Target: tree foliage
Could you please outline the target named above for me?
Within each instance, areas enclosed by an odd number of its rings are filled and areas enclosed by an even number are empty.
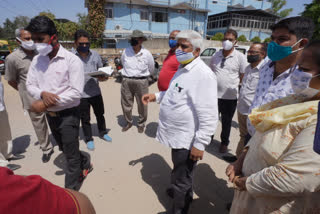
[[[105,0],[89,0],[89,12],[88,16],[89,20],[88,25],[88,30],[90,34],[95,40],[91,41],[92,45],[95,46],[101,46],[102,44],[102,38],[105,27],[106,18],[104,10]]]
[[[286,5],[287,1],[285,0],[272,0],[272,9],[274,14],[280,16],[282,18],[289,16],[290,14],[293,10],[292,8],[280,10]]]
[[[313,35],[313,39],[320,39],[320,15],[319,17],[320,11],[320,6],[319,1],[315,0],[313,0],[313,2],[309,4],[305,4],[305,10],[301,15],[305,17],[308,17],[312,19],[315,25],[315,31]]]
[[[10,39],[15,38],[15,31],[17,28],[26,27],[28,24],[30,20],[30,18],[25,16],[16,16],[13,21],[7,18],[3,24],[3,26],[4,27],[0,28],[0,38]]]
[[[261,41],[260,37],[256,36],[254,37],[249,41],[254,42],[261,42]]]
[[[216,33],[215,35],[211,37],[211,40],[222,41],[224,37],[224,34],[220,32]]]
[[[270,43],[271,42],[271,38],[269,37],[266,38],[266,40],[265,38],[263,42],[266,43]]]
[[[237,40],[240,42],[247,42],[247,38],[243,35],[240,35]]]

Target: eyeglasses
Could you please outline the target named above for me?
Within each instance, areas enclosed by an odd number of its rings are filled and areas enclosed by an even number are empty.
[[[83,43],[85,42],[79,42],[79,45],[82,46],[89,46],[91,44],[89,42]]]
[[[220,68],[224,68],[225,64],[226,58],[223,58],[220,65]]]

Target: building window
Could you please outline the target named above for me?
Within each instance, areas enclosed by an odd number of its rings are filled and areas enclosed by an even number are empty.
[[[141,10],[140,13],[140,20],[143,20],[148,21],[149,19],[149,12],[145,10]]]
[[[114,39],[107,39],[106,38],[105,43],[106,46],[104,47],[109,48],[116,48],[116,40]]]
[[[164,12],[152,12],[152,21],[155,22],[167,22],[168,20],[168,14]]]
[[[113,8],[105,8],[105,10],[106,18],[111,19],[113,18]]]

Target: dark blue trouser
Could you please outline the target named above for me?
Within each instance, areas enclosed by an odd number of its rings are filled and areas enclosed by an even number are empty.
[[[233,117],[237,106],[237,100],[218,99],[218,109],[220,116],[221,114],[221,119],[222,129],[220,137],[221,139],[221,144],[224,145],[228,146],[230,141],[229,140],[231,130],[232,120]]]

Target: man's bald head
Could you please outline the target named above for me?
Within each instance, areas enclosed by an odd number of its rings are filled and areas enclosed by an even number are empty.
[[[170,33],[169,38],[171,40],[175,40],[176,36],[180,31],[181,30],[174,30]]]

